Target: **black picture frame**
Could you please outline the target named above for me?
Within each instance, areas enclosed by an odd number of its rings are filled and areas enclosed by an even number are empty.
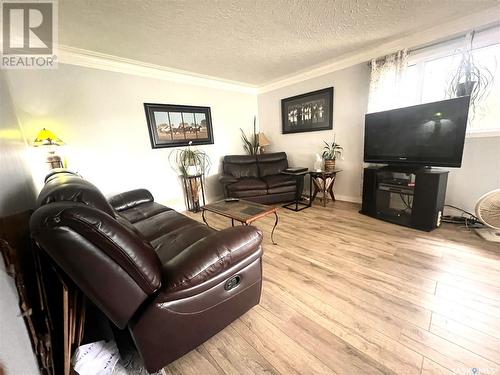
[[[148,103],[144,103],[144,106],[150,138],[152,148],[162,148],[186,146],[190,144],[195,145],[200,145],[213,144],[214,142],[210,107],[182,105]]]
[[[324,89],[319,90],[287,98],[281,100],[282,124],[282,133],[286,134],[316,131],[333,129],[333,109],[334,87],[329,87]]]

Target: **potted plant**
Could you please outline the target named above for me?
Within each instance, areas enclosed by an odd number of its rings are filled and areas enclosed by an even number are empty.
[[[191,176],[201,174],[205,174],[210,169],[211,163],[209,157],[204,151],[192,148],[192,141],[190,141],[188,147],[184,149],[176,149],[171,152],[169,156],[169,161],[173,169],[175,170],[183,176]]]
[[[473,117],[474,116],[476,108],[480,100],[488,96],[494,76],[491,71],[486,67],[481,65],[474,61],[473,52],[473,41],[475,32],[473,31],[466,35],[465,44],[461,52],[460,62],[457,70],[452,73],[449,83],[448,94],[450,98],[469,95],[472,112]]]
[[[250,139],[249,139],[241,128],[240,129],[242,136],[243,146],[246,152],[250,155],[255,155],[258,153],[259,147],[259,138],[257,133],[256,132],[256,119],[254,116],[253,130],[253,134]]]
[[[192,148],[192,143],[190,140],[188,147],[184,149],[176,149],[171,152],[169,156],[169,161],[173,169],[180,174],[184,181],[185,192],[188,203],[188,208],[191,207],[191,211],[198,212],[200,208],[199,199],[199,193],[203,176],[209,171],[211,164],[209,156],[204,151]],[[193,178],[194,176],[198,176],[198,178]]]
[[[324,167],[325,171],[330,172],[335,169],[335,162],[337,158],[341,158],[343,151],[343,147],[338,144],[335,140],[330,144],[325,141],[324,140],[325,146],[323,149],[322,157],[324,161]]]

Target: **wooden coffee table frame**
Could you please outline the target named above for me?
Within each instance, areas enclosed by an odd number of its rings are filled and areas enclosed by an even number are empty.
[[[262,205],[268,209],[264,212],[262,212],[244,219],[238,218],[234,213],[230,211],[226,212],[219,211],[212,208],[211,204],[201,207],[202,213],[202,218],[204,223],[209,227],[211,227],[208,223],[206,219],[206,212],[208,211],[231,219],[231,223],[234,228],[236,221],[246,226],[250,225],[257,220],[264,217],[269,215],[274,214],[275,218],[275,222],[271,234],[271,240],[274,245],[278,245],[277,244],[274,239],[274,233],[279,221],[278,211],[277,207],[266,206]],[[249,203],[251,206],[256,204],[253,202],[242,200],[237,201],[240,202]],[[221,203],[225,201],[220,201],[212,203],[215,204]],[[233,203],[224,202],[228,205],[230,205]]]

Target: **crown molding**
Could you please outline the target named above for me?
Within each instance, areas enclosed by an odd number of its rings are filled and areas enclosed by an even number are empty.
[[[63,45],[59,45],[58,56],[58,63],[73,65],[97,69],[140,76],[150,78],[172,81],[187,84],[251,94],[257,94],[257,86],[251,85],[236,81],[226,80],[219,78],[166,67],[134,60],[83,49]]]
[[[380,45],[343,55],[329,62],[320,64],[277,79],[262,85],[258,87],[257,93],[260,94],[298,83],[303,81],[321,76],[361,63],[369,61],[373,58],[387,55],[401,49],[408,48],[414,48],[459,35],[475,28],[483,28],[500,23],[500,4],[478,12],[437,25],[425,30],[406,34],[405,36],[380,44]]]

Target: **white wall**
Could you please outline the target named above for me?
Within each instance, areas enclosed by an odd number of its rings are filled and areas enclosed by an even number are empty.
[[[26,161],[27,148],[13,106],[11,97],[6,84],[4,72],[0,71],[0,217],[11,215],[20,212],[25,211],[33,207],[35,196],[29,168]]]
[[[268,149],[276,151],[284,151],[288,153],[291,165],[312,167],[315,153],[321,152],[323,140],[331,141],[335,131],[336,139],[345,149],[344,159],[337,162],[339,167],[343,169],[336,182],[335,189],[336,197],[342,200],[361,201],[361,186],[364,115],[366,113],[369,82],[369,70],[367,64],[360,64],[355,66],[258,95],[258,105],[260,128],[270,140],[273,145]],[[446,199],[446,203],[473,211],[476,200],[483,194],[491,190],[500,188],[500,137],[491,137],[487,138],[466,138],[462,167],[450,169]],[[285,135],[281,133],[281,99],[327,87],[334,86],[334,129],[330,131],[290,134]]]
[[[12,102],[4,78],[4,74],[0,70],[0,218],[27,210],[34,206],[34,190],[30,174],[26,162],[26,147],[12,106]],[[0,259],[0,370],[4,369],[6,374],[38,374],[38,368],[23,318],[19,316],[20,312],[17,291],[14,284],[14,280],[6,272],[3,259]]]
[[[41,188],[46,167],[44,161],[46,154],[43,148],[26,147],[26,141],[31,142],[42,127],[47,127],[69,145],[57,150],[67,156],[69,168],[79,172],[108,195],[140,187],[149,188],[158,201],[180,210],[185,209],[181,183],[167,161],[171,149],[151,149],[143,104],[144,102],[209,106],[211,110],[215,144],[198,147],[208,152],[213,164],[207,182],[208,201],[223,196],[217,178],[221,157],[227,154],[239,154],[243,152],[239,127],[250,133],[257,110],[256,95],[232,91],[106,71],[61,64],[57,70],[47,71],[38,70],[2,71],[0,77],[0,217],[33,208],[37,190]],[[23,320],[19,317],[18,298],[14,285],[0,261],[0,366],[9,374],[37,374],[38,370]]]
[[[258,105],[260,130],[264,132],[271,143],[269,150],[287,152],[290,165],[297,166],[313,167],[316,152],[321,154],[324,140],[331,142],[335,133],[337,142],[345,148],[344,160],[337,160],[337,166],[344,170],[338,175],[335,185],[335,194],[337,199],[360,202],[361,194],[362,157],[364,117],[367,108],[369,77],[369,69],[367,64],[359,64],[352,67],[258,95]],[[291,134],[282,134],[281,125],[281,99],[332,86],[334,86],[333,130],[311,132]]]
[[[61,64],[57,70],[10,71],[6,74],[17,115],[28,140],[34,139],[38,131],[43,127],[50,129],[68,145],[65,149],[68,159],[68,167],[80,173],[108,195],[143,186],[151,190],[156,200],[180,210],[184,210],[183,195],[180,182],[167,161],[171,149],[151,149],[143,103],[187,104],[211,107],[215,144],[198,147],[208,152],[213,164],[207,182],[207,194],[209,200],[223,195],[216,177],[222,155],[243,153],[240,137],[240,127],[249,133],[257,110],[255,94],[251,94],[199,86],[69,65]],[[37,175],[37,184],[41,184],[42,176]]]
[[[215,145],[199,146],[211,156],[213,164],[207,183],[207,194],[210,201],[222,195],[216,176],[222,155],[243,153],[239,131],[240,127],[250,134],[254,114],[258,111],[260,129],[265,132],[272,144],[268,151],[287,151],[291,165],[302,165],[312,168],[315,154],[320,153],[324,140],[331,141],[335,131],[337,141],[345,147],[344,160],[338,160],[338,167],[343,169],[336,183],[336,196],[342,200],[359,201],[361,196],[362,153],[363,137],[362,132],[368,96],[369,72],[368,65],[364,63],[258,95],[257,100],[253,94],[199,86],[62,64],[55,71],[15,71],[3,72],[5,79],[2,83],[4,94],[10,92],[15,110],[8,115],[18,119],[26,138],[31,141],[44,125],[62,138],[68,145],[64,151],[68,158],[69,167],[79,172],[99,187],[107,195],[139,187],[146,187],[152,191],[157,200],[180,210],[184,209],[181,185],[168,162],[169,149],[151,149],[143,107],[144,102],[200,105],[211,106],[215,141]],[[500,186],[500,137],[492,138],[467,138],[465,147],[462,168],[450,170],[446,202],[472,211],[478,196]],[[330,86],[334,86],[334,130],[281,135],[281,99]],[[38,149],[28,148],[37,186],[41,188],[43,176],[43,156]],[[2,189],[17,192],[26,177],[26,172],[16,179],[6,178],[9,183]],[[9,162],[4,173],[17,173],[19,169],[15,162]],[[22,141],[23,134],[17,134],[18,142]],[[9,134],[21,131],[9,129]],[[4,200],[3,205],[12,200]]]
[[[462,168],[449,169],[450,173],[449,175],[446,199],[446,203],[474,212],[475,203],[480,196],[494,189],[500,189],[500,137],[466,138],[462,163]]]

